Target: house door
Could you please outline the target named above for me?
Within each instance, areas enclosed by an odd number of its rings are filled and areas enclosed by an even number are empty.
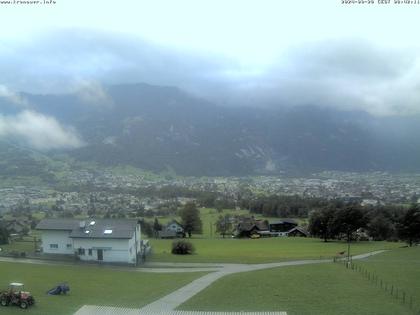
[[[98,261],[102,261],[103,259],[103,251],[102,249],[98,249],[97,252],[97,259]]]

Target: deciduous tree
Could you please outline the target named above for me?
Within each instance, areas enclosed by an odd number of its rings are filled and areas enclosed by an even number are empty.
[[[195,204],[191,202],[185,205],[180,211],[181,223],[183,226],[185,231],[188,235],[190,237],[193,232],[196,233],[202,233],[202,222],[200,218],[200,214]]]
[[[420,209],[418,205],[413,205],[404,213],[398,223],[397,228],[399,238],[407,242],[411,246],[416,242],[420,240]]]
[[[334,238],[336,236],[334,232],[337,230],[332,226],[335,218],[336,209],[332,207],[327,207],[327,208],[316,210],[310,213],[308,229],[311,235],[316,236],[322,238],[326,243],[330,239]]]
[[[225,235],[230,233],[232,225],[231,226],[229,214],[224,216],[220,214],[216,223],[216,231],[221,234],[224,239],[225,237]]]

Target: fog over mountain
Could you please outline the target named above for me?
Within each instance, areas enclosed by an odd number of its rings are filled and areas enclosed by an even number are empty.
[[[63,150],[75,158],[84,161],[94,161],[104,165],[128,164],[159,172],[169,170],[185,175],[237,175],[298,173],[326,170],[359,171],[411,171],[420,169],[419,119],[415,117],[374,116],[362,111],[346,111],[317,106],[245,107],[221,106],[190,94],[178,88],[142,84],[133,84],[100,86],[91,84],[74,93],[53,95],[19,94],[19,99],[24,99],[27,107],[24,111],[4,99],[1,108],[9,110],[0,117],[0,136],[24,147],[31,147],[47,154],[53,154]]]
[[[306,42],[283,50],[268,65],[259,67],[242,64],[236,60],[222,55],[173,48],[152,43],[135,36],[76,29],[49,33],[18,44],[5,42],[8,48],[0,51],[0,70],[3,75],[0,95],[7,96],[10,90],[40,93],[67,93],[85,89],[87,85],[98,86],[105,84],[120,84],[146,82],[150,84],[175,86],[219,104],[234,106],[269,107],[312,105],[348,110],[362,110],[380,116],[418,114],[420,97],[419,86],[420,49],[416,47],[395,48],[371,43],[362,39],[351,38]]]

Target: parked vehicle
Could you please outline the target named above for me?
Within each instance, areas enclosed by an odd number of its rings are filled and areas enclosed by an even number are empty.
[[[23,309],[27,308],[35,303],[35,299],[33,297],[30,292],[24,291],[24,285],[21,283],[10,283],[8,289],[4,291],[0,292],[0,305],[2,306],[17,305]]]

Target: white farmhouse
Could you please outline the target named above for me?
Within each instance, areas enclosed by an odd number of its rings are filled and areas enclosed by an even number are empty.
[[[74,255],[83,261],[91,261],[117,263],[137,264],[142,250],[141,230],[137,220],[121,219],[91,219],[82,221],[73,219],[44,219],[37,225],[36,229],[42,231],[42,251],[46,254],[57,254]]]

